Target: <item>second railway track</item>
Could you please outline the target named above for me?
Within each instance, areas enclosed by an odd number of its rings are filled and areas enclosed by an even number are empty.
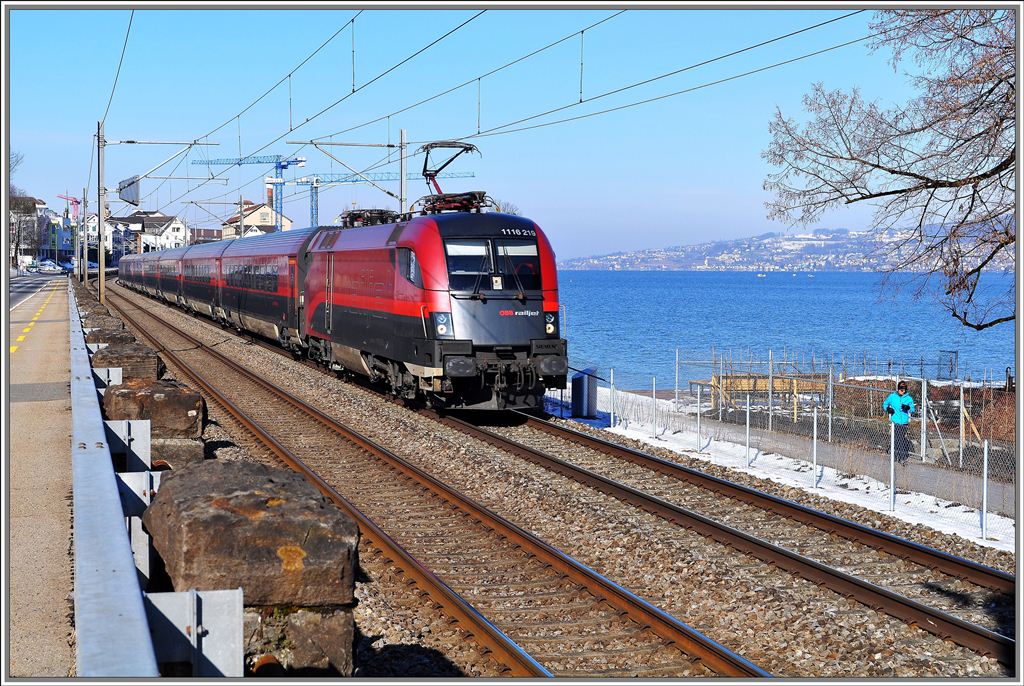
[[[912,543],[736,484],[534,417],[519,415],[522,423],[486,428],[450,416],[437,419],[474,437],[518,455],[709,536],[949,640],[995,658],[1012,667],[1014,663],[1015,578],[1009,574]]]

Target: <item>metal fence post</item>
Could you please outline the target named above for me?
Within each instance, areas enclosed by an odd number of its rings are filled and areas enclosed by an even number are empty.
[[[987,491],[988,475],[988,467],[989,441],[986,439],[983,443],[983,467],[982,490],[982,499],[981,518],[982,538],[987,540],[987,511],[988,495]]]
[[[679,398],[679,348],[676,346],[675,357],[675,380],[674,401],[673,408],[678,412]]]
[[[697,445],[697,451],[699,454],[701,447],[701,437],[700,433],[701,429],[701,404],[702,386],[698,383],[697,392],[697,408],[696,423]]]
[[[960,383],[959,392],[959,457],[959,467],[963,469],[963,458],[965,438],[965,417],[966,409],[964,403],[964,387]]]
[[[748,393],[746,397],[746,439],[745,443],[746,457],[746,463],[749,468],[750,464],[750,394]]]
[[[817,488],[817,444],[818,422],[818,408],[816,404],[813,409],[813,421],[814,423],[812,433],[812,488]]]
[[[657,410],[658,412],[656,393],[656,377],[652,376],[652,409],[653,437],[657,438]]]
[[[923,463],[927,453],[927,434],[928,412],[928,401],[927,380],[922,375],[921,408],[921,429],[920,433],[921,447],[921,457]]]
[[[611,401],[610,424],[611,428],[615,426],[615,402],[616,398],[614,376],[614,368],[610,368],[610,389]]]
[[[723,415],[724,393],[724,356],[720,358],[719,367],[719,382],[718,384],[719,388],[718,401],[718,420],[722,422]]]
[[[774,375],[773,352],[770,348],[768,359],[768,431],[772,432],[773,416],[774,386]]]
[[[895,432],[895,424],[890,421],[890,463],[889,467],[890,477],[890,511],[895,511],[895,440],[894,436]]]
[[[829,367],[828,394],[828,442],[832,443],[833,417],[834,393],[834,369],[831,364]]]

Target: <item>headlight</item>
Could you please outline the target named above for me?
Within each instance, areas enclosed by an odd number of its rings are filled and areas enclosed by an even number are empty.
[[[556,336],[558,333],[558,314],[555,312],[546,312],[544,316],[545,322],[545,334],[548,336]]]
[[[435,336],[438,338],[452,338],[454,334],[452,325],[451,314],[446,312],[435,312],[431,314],[431,320]]]

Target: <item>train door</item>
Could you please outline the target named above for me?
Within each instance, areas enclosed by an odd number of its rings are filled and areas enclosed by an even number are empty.
[[[334,269],[334,253],[327,253],[327,261],[325,285],[325,331],[329,336],[332,331],[332,320]]]
[[[221,286],[222,282],[221,267],[221,260],[219,257],[214,260],[213,273],[211,274],[212,282],[212,289],[211,316],[218,317],[217,308],[221,306]]]
[[[288,320],[287,327],[297,329],[299,320],[298,301],[296,288],[297,284],[296,273],[296,258],[289,257],[287,260],[287,284],[288,302],[286,309]]]

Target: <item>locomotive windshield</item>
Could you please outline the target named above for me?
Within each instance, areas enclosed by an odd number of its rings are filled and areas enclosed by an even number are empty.
[[[504,290],[512,291],[541,289],[540,265],[537,243],[533,240],[489,239],[460,239],[445,240],[449,277],[449,287],[454,291]]]

